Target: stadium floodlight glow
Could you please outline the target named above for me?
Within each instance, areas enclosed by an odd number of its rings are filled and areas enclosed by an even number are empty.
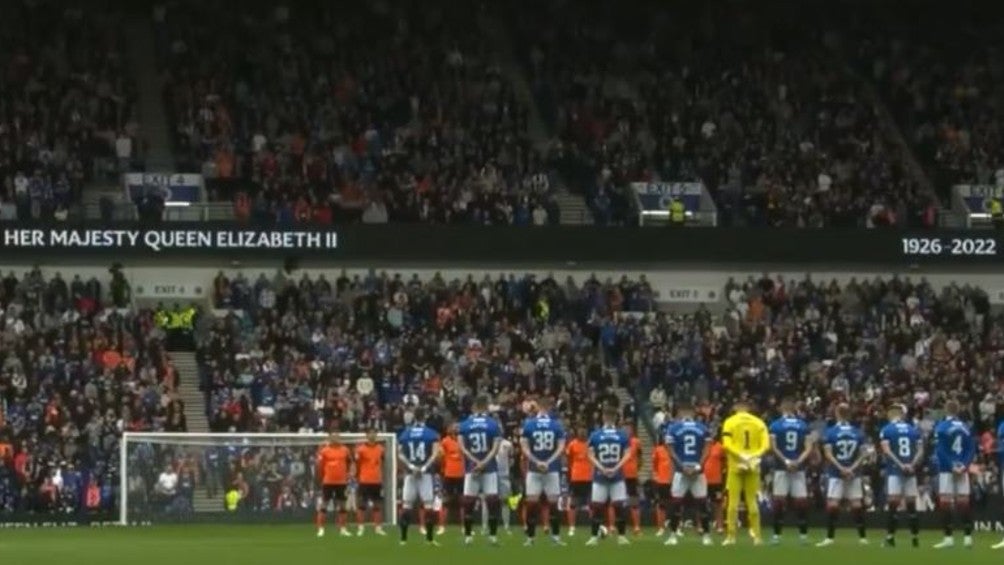
[[[123,525],[163,522],[245,522],[296,521],[309,527],[321,489],[316,476],[316,458],[319,448],[325,444],[330,435],[313,433],[213,433],[125,432],[120,443],[119,523]],[[384,446],[382,514],[386,523],[397,524],[398,488],[397,435],[380,432],[376,441]],[[193,501],[177,496],[165,497],[157,489],[158,475],[168,467],[192,470]],[[234,471],[240,471],[249,481],[248,506],[239,512],[225,510],[225,493]],[[366,434],[341,432],[339,439],[350,448],[366,442]],[[297,503],[286,511],[278,510],[275,500],[288,490]],[[270,485],[260,479],[266,472],[278,474],[279,478]],[[208,493],[215,487],[216,493],[211,499]],[[280,485],[281,492],[275,492],[274,485]]]

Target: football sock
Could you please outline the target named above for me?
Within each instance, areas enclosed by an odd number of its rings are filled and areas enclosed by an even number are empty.
[[[907,504],[907,513],[910,530],[912,535],[916,538],[919,533],[919,518],[916,505],[917,504],[912,502]]]
[[[784,508],[784,503],[778,499],[774,504],[773,521],[773,530],[775,536],[781,536],[782,531]]]
[[[474,518],[475,514],[476,499],[470,498],[472,499],[465,499],[463,517],[463,523],[464,535],[468,537],[472,535]]]
[[[942,523],[945,537],[951,537],[953,533],[952,514],[952,510],[950,506],[944,505],[941,510]]]
[[[889,538],[894,537],[898,527],[898,508],[890,505],[887,516],[887,534]]]
[[[499,499],[496,497],[490,497],[486,500],[486,504],[488,511],[488,525],[489,535],[493,537],[497,535],[499,521],[500,505]]]
[[[434,538],[435,530],[437,526],[438,517],[438,513],[433,510],[426,510],[425,515],[425,526],[426,540],[431,542]]]
[[[412,513],[410,509],[403,509],[400,516],[399,526],[400,530],[401,537],[401,541],[407,541],[408,531]]]
[[[597,505],[593,510],[591,518],[591,532],[593,537],[597,537],[599,535],[600,527],[603,521],[603,510],[601,505]]]
[[[623,536],[626,532],[626,524],[627,526],[626,513],[627,509],[623,506],[616,509],[616,528],[619,535]]]
[[[808,513],[807,508],[803,505],[801,505],[796,508],[796,517],[798,525],[799,533],[802,535],[807,535],[808,531]]]
[[[854,519],[856,527],[858,532],[859,538],[866,538],[865,513],[863,508],[858,508],[854,510]]]
[[[558,510],[552,503],[549,506],[550,509],[549,514],[550,532],[552,536],[558,536],[560,532],[560,515]]]
[[[827,537],[832,540],[835,536],[836,525],[838,514],[838,509],[829,509],[828,511],[827,532]]]
[[[343,510],[339,510],[337,514],[337,523],[339,528],[345,528],[347,524],[347,511]]]
[[[539,503],[535,501],[527,501],[525,506],[526,512],[526,533],[528,538],[535,538],[536,534],[536,530],[540,512]]]
[[[963,534],[966,536],[971,536],[973,531],[973,522],[972,513],[968,504],[960,505],[960,517],[962,524]]]
[[[317,511],[315,515],[315,524],[317,528],[323,528],[325,521],[325,513],[322,509],[322,511]]]
[[[363,526],[365,522],[365,511],[357,509],[355,513],[355,518],[357,526]]]
[[[640,530],[640,509],[636,506],[630,507],[630,514],[632,526],[633,530]]]
[[[682,510],[680,501],[672,501],[670,508],[670,532],[675,533],[679,528],[682,514]]]

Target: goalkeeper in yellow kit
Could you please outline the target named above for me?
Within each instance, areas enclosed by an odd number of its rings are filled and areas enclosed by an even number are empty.
[[[738,521],[740,495],[743,494],[747,511],[750,531],[755,544],[761,543],[760,513],[758,503],[758,494],[761,488],[760,465],[760,457],[770,448],[770,440],[767,426],[763,421],[749,412],[749,405],[741,400],[734,407],[734,414],[725,420],[722,426],[722,445],[727,455],[727,470],[725,486],[727,496],[726,519],[726,538],[722,545],[733,545],[736,541],[736,532]]]

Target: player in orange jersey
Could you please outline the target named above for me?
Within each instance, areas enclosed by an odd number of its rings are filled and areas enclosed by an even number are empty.
[[[463,524],[465,517],[465,512],[462,502],[465,471],[464,458],[457,437],[459,427],[457,423],[453,423],[448,426],[446,435],[441,439],[442,465],[442,504],[440,512],[440,525],[436,535],[444,535],[445,527],[451,512],[458,517],[458,523]]]
[[[327,444],[319,450],[317,461],[317,475],[320,479],[322,495],[318,502],[316,518],[317,537],[323,537],[325,532],[324,528],[325,518],[328,506],[332,503],[337,513],[337,522],[342,536],[349,536],[353,535],[346,529],[346,497],[352,462],[352,455],[350,449],[342,443],[337,433],[333,433],[329,437]]]
[[[723,484],[724,478],[725,454],[721,441],[716,439],[710,446],[708,456],[703,466],[703,471],[708,487],[708,503],[711,507],[708,514],[714,517],[716,531],[722,532],[724,528],[723,514],[724,490]]]
[[[355,459],[357,474],[357,535],[361,536],[364,532],[364,518],[365,508],[369,508],[375,533],[381,536],[385,535],[382,525],[382,516],[383,494],[382,490],[383,478],[384,447],[377,439],[377,431],[371,427],[367,432],[366,441],[355,449]]]
[[[673,459],[664,439],[660,438],[658,444],[654,449],[652,457],[652,475],[655,485],[655,503],[656,521],[658,528],[656,536],[661,538],[665,533],[664,529],[667,517],[666,512],[670,508],[671,494],[671,485],[673,474]]]
[[[567,511],[568,531],[568,536],[574,536],[575,532],[576,514],[578,508],[585,508],[588,513],[590,506],[593,471],[588,454],[588,433],[585,427],[581,426],[576,429],[576,436],[569,441],[566,447],[566,454],[569,473],[569,484],[570,494]]]

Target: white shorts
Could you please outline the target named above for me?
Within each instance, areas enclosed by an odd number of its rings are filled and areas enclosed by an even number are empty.
[[[469,473],[464,476],[463,496],[468,497],[476,497],[481,495],[492,496],[496,496],[499,494],[498,477],[498,473],[494,471],[474,474]]]
[[[693,476],[687,476],[681,472],[676,472],[673,476],[671,486],[671,497],[674,499],[682,499],[688,494],[697,499],[703,499],[707,498],[707,483],[705,475],[700,472]]]
[[[889,475],[887,478],[887,496],[892,497],[902,497],[916,499],[919,495],[918,481],[915,475],[910,476],[898,475]]]
[[[794,499],[803,499],[808,498],[808,492],[806,475],[805,471],[776,470],[773,475],[772,486],[772,493],[775,498],[779,498],[790,497]]]
[[[592,483],[591,502],[599,504],[623,502],[627,500],[626,482],[622,479],[614,482],[599,482],[595,481]]]
[[[403,508],[408,509],[412,508],[415,501],[420,500],[425,508],[431,509],[434,504],[434,497],[433,478],[431,474],[425,473],[418,475],[408,473],[404,478],[402,493],[402,504]]]
[[[546,496],[550,502],[556,502],[561,492],[560,477],[558,472],[528,472],[526,476],[525,485],[525,495],[528,497],[538,497],[542,494]]]
[[[855,477],[850,479],[836,478],[828,478],[827,495],[827,500],[838,500],[859,501],[863,499],[863,485],[861,477]]]
[[[971,492],[970,473],[964,473],[960,475],[943,472],[939,473],[938,488],[938,496],[953,496],[957,497],[970,496]]]

